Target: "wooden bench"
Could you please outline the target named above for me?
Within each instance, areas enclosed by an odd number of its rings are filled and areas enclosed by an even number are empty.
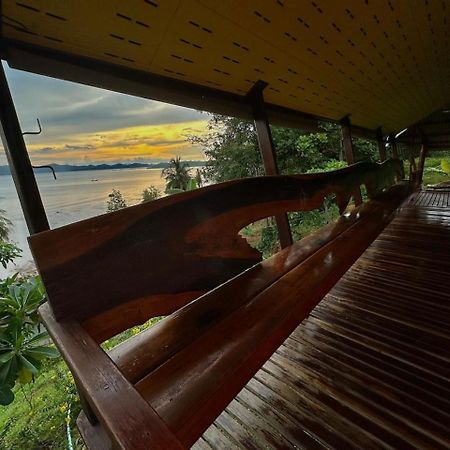
[[[400,161],[388,161],[382,164],[360,164],[326,174],[254,178],[225,183],[170,197],[33,236],[29,240],[50,301],[40,311],[45,324],[72,371],[84,404],[78,423],[83,436],[90,448],[185,448],[191,446],[253,375],[346,271],[387,224],[393,213],[410,191],[409,184],[400,183],[382,192],[403,174]],[[288,211],[307,210],[319,207],[327,195],[334,194],[342,211],[346,207],[352,194],[361,184],[365,185],[371,201],[344,215],[336,222],[264,261],[237,233],[242,227],[258,219]],[[109,356],[98,345],[102,341],[153,316],[168,315],[165,320],[116,347]]]

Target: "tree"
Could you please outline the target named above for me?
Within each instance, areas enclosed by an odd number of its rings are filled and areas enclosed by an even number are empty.
[[[124,199],[122,194],[119,190],[115,189],[113,189],[111,193],[108,195],[109,199],[107,202],[107,212],[111,212],[116,211],[120,209],[126,208],[127,206],[125,199]]]
[[[202,136],[191,136],[187,139],[192,143],[202,147],[207,160],[202,173],[206,180],[212,182],[221,182],[233,179],[263,175],[264,173],[253,123],[242,121],[242,120],[219,115],[212,115],[208,123],[208,132]]]
[[[9,241],[9,229],[12,223],[5,217],[5,211],[0,209],[0,263],[5,269],[8,264],[14,261],[22,252],[17,246]]]
[[[166,191],[172,189],[177,189],[186,190],[188,184],[191,179],[189,172],[189,166],[187,162],[182,162],[180,156],[175,156],[177,157],[170,159],[169,166],[163,169],[161,176],[165,178],[166,182]]]
[[[203,173],[206,179],[211,182],[220,182],[233,179],[263,175],[264,173],[255,130],[252,123],[215,114],[211,116],[208,125],[208,132],[202,136],[192,136],[188,138],[191,143],[201,146],[207,159]],[[321,122],[317,133],[311,133],[300,130],[272,126],[271,128],[279,169],[282,174],[304,173],[310,170],[325,167],[331,161],[340,161],[344,160],[343,153],[341,129],[339,125],[325,122]],[[368,160],[376,160],[378,156],[377,147],[375,143],[361,139],[354,138],[355,161]]]
[[[144,203],[155,200],[161,197],[161,193],[156,187],[152,185],[145,189],[142,193],[142,203]]]

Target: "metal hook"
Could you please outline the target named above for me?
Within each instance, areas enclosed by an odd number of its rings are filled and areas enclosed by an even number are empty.
[[[55,171],[53,167],[49,165],[34,166],[34,164],[32,167],[33,169],[46,168],[50,169],[52,171],[54,179],[56,180],[57,179]]]
[[[22,135],[37,135],[41,134],[42,130],[40,122],[38,118],[37,117],[37,122],[39,130],[40,131],[23,132]]]

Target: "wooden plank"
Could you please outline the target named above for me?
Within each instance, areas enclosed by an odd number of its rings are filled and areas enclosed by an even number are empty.
[[[179,299],[187,293],[206,292],[262,260],[260,253],[249,246],[238,233],[244,226],[262,218],[291,210],[311,210],[319,207],[327,195],[334,193],[341,209],[346,207],[354,189],[362,183],[366,184],[370,198],[403,174],[400,162],[392,160],[383,164],[361,163],[326,174],[317,174],[251,178],[227,182],[160,199],[35,235],[29,240],[33,255],[45,284],[56,319],[68,318],[80,320],[88,319],[126,302],[159,302],[158,313],[172,312],[175,305],[192,300],[192,295]],[[123,314],[122,327],[133,326],[135,317]],[[166,296],[167,310],[163,309],[164,302],[160,296]]]
[[[448,264],[450,221],[450,214],[442,208],[425,206],[432,198],[432,193],[423,192],[413,198],[421,198],[423,204],[414,206],[414,202],[407,202],[400,212],[352,267],[239,394],[233,402],[245,402],[260,422],[252,422],[259,431],[288,429],[286,435],[298,448],[311,448],[305,443],[296,443],[291,431],[313,437],[315,443],[331,449],[346,448],[373,448],[412,449],[421,448],[448,449],[450,440],[450,369],[448,323],[450,319],[450,268]],[[230,436],[237,438],[240,431],[229,429]],[[345,445],[342,439],[351,441]],[[268,425],[266,417],[272,419]]]
[[[206,332],[135,385],[139,391],[177,433],[178,437],[184,445],[191,445],[212,420],[245,384],[261,365],[289,334],[364,250],[389,220],[390,215],[404,197],[405,191],[395,189],[380,202],[378,211],[356,223],[332,242],[324,246],[306,261],[293,269],[269,287]],[[344,244],[351,235],[352,241],[351,248]]]

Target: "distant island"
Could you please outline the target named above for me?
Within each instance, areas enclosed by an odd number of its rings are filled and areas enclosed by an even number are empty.
[[[105,164],[74,165],[66,164],[56,164],[58,163],[49,164],[57,172],[81,171],[104,170],[129,169],[149,168],[150,169],[162,169],[169,166],[169,162],[163,162],[151,163],[127,163]],[[204,165],[205,161],[192,160],[194,161],[186,161],[190,167],[200,167]],[[0,175],[6,175],[10,174],[9,166],[5,165],[0,166]],[[35,169],[35,172],[49,171],[48,169],[42,168],[40,169]]]

